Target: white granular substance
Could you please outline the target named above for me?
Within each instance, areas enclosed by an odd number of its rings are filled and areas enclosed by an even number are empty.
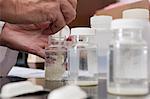
[[[50,66],[46,67],[46,79],[49,80],[62,80],[62,77],[65,71],[65,69],[63,67],[59,66]]]
[[[64,61],[65,57],[63,54],[64,53],[59,53],[53,56],[54,58],[55,56],[56,61],[55,59],[54,63],[49,64],[50,63],[46,63],[49,65],[47,65],[45,69],[46,69],[45,74],[46,80],[62,80],[63,76],[64,72],[65,74],[65,68],[64,63],[65,59]]]

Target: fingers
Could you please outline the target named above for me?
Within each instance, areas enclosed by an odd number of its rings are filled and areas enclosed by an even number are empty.
[[[28,46],[25,47],[27,48],[23,48],[23,51],[36,55],[40,57],[45,58],[45,47],[49,46],[48,45],[48,43],[42,42],[38,44],[32,44],[32,46],[28,45]],[[25,50],[26,49],[28,50]]]
[[[46,54],[45,56],[45,49],[41,49],[37,54],[39,57],[44,58],[45,58]]]
[[[57,16],[57,18],[52,20],[54,21],[50,23],[48,28],[46,28],[43,32],[44,34],[48,34],[51,35],[56,33],[60,30],[66,25],[66,21],[65,21],[64,17],[60,11],[58,11],[57,14],[56,18]]]
[[[27,51],[29,52],[36,55],[41,57],[44,58],[45,58],[45,49],[48,45],[48,35],[38,35],[41,37],[36,37],[40,39],[39,40],[35,40],[39,43],[34,42],[36,43],[32,45],[34,46],[29,47],[31,48],[31,51]]]
[[[26,52],[30,52],[30,53],[38,56],[42,58],[45,58],[45,49],[41,48],[42,47],[37,47],[36,50],[31,50]]]
[[[49,34],[51,35],[56,33],[60,30],[67,24],[68,24],[75,19],[76,15],[76,8],[77,0],[59,0],[60,2],[60,8],[58,8],[55,12],[56,15],[52,15],[50,16],[54,16],[56,17],[51,17],[51,21],[48,28],[45,28],[43,32],[45,34]]]
[[[67,24],[69,24],[70,22],[73,21],[75,18],[76,17],[76,9],[75,9],[76,8],[76,3],[74,3],[76,0],[61,0],[60,2],[61,2],[61,4],[60,6],[62,13]],[[73,1],[75,1],[73,2]],[[72,2],[70,3],[70,2]]]
[[[39,44],[42,48],[46,48],[44,47],[48,46],[48,39],[49,35],[48,35],[40,34],[42,35],[38,35],[40,36],[36,38],[38,38],[40,43]]]

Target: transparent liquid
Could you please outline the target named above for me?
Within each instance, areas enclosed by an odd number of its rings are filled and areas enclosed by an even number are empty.
[[[125,95],[138,95],[147,94],[148,92],[148,80],[147,63],[147,48],[146,46],[141,44],[141,45],[137,43],[138,44],[133,43],[135,44],[122,44],[118,46],[110,46],[110,54],[109,73],[108,78],[109,76],[108,87],[108,91],[109,93]]]
[[[63,78],[63,74],[65,73],[67,66],[67,50],[63,48],[50,48],[46,50],[46,56],[45,71],[45,76],[46,80],[62,80]]]
[[[147,79],[140,79],[136,80],[132,79],[119,79],[118,81],[111,83],[110,84],[108,88],[108,92],[112,94],[123,95],[145,95],[149,93],[147,92],[149,92]]]
[[[108,65],[107,61],[108,57],[107,56],[109,55],[104,55],[106,56],[98,56],[98,72],[102,74],[105,73],[107,73],[107,65],[108,67],[107,63]]]
[[[71,80],[78,81],[93,81],[97,80],[96,77],[97,72],[98,74],[97,58],[98,58],[97,55],[97,50],[94,48],[79,48],[77,49],[71,49],[70,52],[70,69],[69,67],[70,72],[70,76]],[[86,72],[84,75],[84,71]],[[86,82],[85,84],[87,84]]]

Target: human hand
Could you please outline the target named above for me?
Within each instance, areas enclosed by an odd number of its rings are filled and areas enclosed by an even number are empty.
[[[41,28],[36,25],[15,25],[7,23],[6,23],[2,32],[0,36],[0,45],[9,47],[10,48],[16,50],[28,52],[39,56],[44,58],[45,56],[45,50],[44,50],[48,43],[48,38],[49,34],[43,34]]]
[[[51,30],[55,31],[55,28],[57,28],[57,30],[61,29],[61,28],[67,24],[68,24],[73,20],[75,19],[76,14],[76,10],[77,0],[0,0],[0,19],[6,22],[13,23],[22,23],[20,24],[32,23],[49,22],[49,28],[51,28]]]

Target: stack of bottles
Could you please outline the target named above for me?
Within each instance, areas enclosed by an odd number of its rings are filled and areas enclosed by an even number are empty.
[[[148,47],[150,43],[147,44],[149,41],[148,37],[149,33],[148,27],[150,26],[149,21],[149,11],[146,9],[130,9],[123,12],[123,19],[116,19],[112,21],[112,16],[95,16],[91,17],[91,28],[84,27],[80,27],[72,28],[69,38],[62,39],[60,34],[58,40],[63,42],[50,42],[51,45],[46,50],[46,76],[47,78],[50,72],[54,75],[59,75],[60,78],[67,70],[68,72],[67,79],[69,83],[79,85],[81,86],[98,85],[98,81],[102,75],[107,73],[107,92],[112,94],[123,95],[144,95],[149,93],[148,78],[148,60],[150,56],[148,51],[149,49]],[[58,67],[62,71],[60,74],[54,71],[56,70],[50,67]],[[54,77],[49,77],[48,81],[49,80],[53,80]],[[57,44],[59,46],[52,46],[53,44]],[[53,49],[53,53],[49,51]],[[58,39],[53,39],[55,41]],[[144,39],[143,37],[144,34]]]

